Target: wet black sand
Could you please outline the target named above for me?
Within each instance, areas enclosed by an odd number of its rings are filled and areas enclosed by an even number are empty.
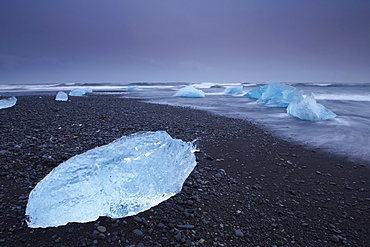
[[[216,116],[206,112],[187,108],[149,104],[136,100],[107,96],[74,97],[68,102],[56,102],[53,96],[18,96],[18,104],[11,108],[0,110],[0,246],[297,246],[370,246],[370,231],[369,222],[370,199],[369,172],[368,168],[316,150],[312,150],[275,138],[265,131],[246,121]],[[197,166],[185,183],[182,192],[157,206],[136,216],[119,219],[101,218],[95,222],[85,223],[73,223],[56,228],[32,229],[27,227],[24,214],[29,192],[45,176],[60,163],[75,155],[110,142],[124,135],[149,130],[166,130],[172,137],[188,141],[198,140]]]

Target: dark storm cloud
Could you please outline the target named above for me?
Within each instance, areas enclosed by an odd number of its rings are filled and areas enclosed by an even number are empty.
[[[343,1],[339,0],[317,1],[289,0],[275,1],[221,0],[185,1],[148,1],[115,0],[105,1],[92,0],[88,1],[10,1],[0,0],[0,82],[20,82],[33,81],[37,82],[72,81],[268,81],[368,81],[370,61],[370,4],[366,1]]]

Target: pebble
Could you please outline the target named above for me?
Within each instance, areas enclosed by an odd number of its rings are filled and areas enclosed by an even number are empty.
[[[363,223],[361,216],[366,212],[370,200],[367,177],[343,178],[333,171],[332,177],[328,172],[330,167],[322,167],[297,158],[289,162],[291,151],[265,153],[267,149],[266,139],[255,142],[253,134],[247,136],[251,138],[251,151],[245,152],[238,147],[227,147],[219,139],[217,126],[205,134],[198,132],[197,137],[205,138],[201,144],[206,144],[204,151],[214,152],[210,157],[199,155],[198,165],[185,183],[180,193],[139,216],[116,219],[103,218],[92,223],[72,224],[56,229],[28,229],[24,220],[24,212],[30,190],[60,162],[95,146],[106,144],[114,139],[131,132],[144,130],[166,129],[173,137],[193,141],[195,136],[191,129],[192,118],[185,119],[186,124],[176,125],[184,120],[172,121],[172,111],[168,118],[157,118],[157,110],[141,111],[147,107],[134,109],[144,114],[143,122],[140,115],[140,124],[134,119],[128,124],[129,128],[118,128],[130,113],[125,112],[121,118],[120,111],[114,111],[121,103],[112,99],[112,110],[103,107],[109,118],[88,124],[95,115],[74,114],[78,119],[70,119],[62,107],[58,116],[66,123],[52,123],[55,113],[50,115],[51,120],[41,119],[47,123],[51,122],[50,128],[46,128],[45,135],[40,132],[30,133],[30,138],[23,140],[25,131],[31,129],[14,128],[10,134],[14,133],[15,140],[6,141],[0,148],[0,179],[8,182],[11,178],[18,187],[1,183],[0,202],[0,245],[12,246],[16,244],[34,246],[37,239],[45,233],[47,237],[55,234],[55,238],[45,238],[45,246],[72,246],[74,241],[81,246],[126,246],[139,247],[150,246],[319,246],[342,245],[367,246],[366,224],[357,223],[356,214]],[[243,121],[243,126],[228,129],[230,137],[243,138],[245,125]],[[266,146],[261,155],[266,155],[266,162],[262,159],[257,150],[261,142]],[[83,123],[86,134],[76,127],[75,123]],[[99,108],[93,105],[96,116],[102,116]],[[214,142],[215,151],[206,145],[210,140]],[[273,228],[274,236],[269,235],[266,228]],[[152,125],[150,119],[161,119],[161,124],[154,120]],[[304,168],[302,175],[296,166]],[[295,152],[304,158],[306,153]],[[135,101],[132,105],[143,104]],[[195,122],[204,120],[198,117]],[[238,225],[247,227],[238,229]],[[72,139],[77,134],[79,139]],[[341,166],[343,173],[346,166]],[[239,164],[238,159],[246,165]],[[94,232],[89,235],[91,227]],[[241,152],[233,152],[238,148]],[[245,160],[241,155],[248,156]],[[82,98],[82,103],[88,98]],[[20,146],[15,149],[17,142]],[[363,169],[358,165],[357,170]],[[226,156],[222,160],[221,154]],[[307,220],[299,222],[301,218]]]
[[[157,226],[160,228],[164,228],[166,226],[162,223],[158,223]]]
[[[102,240],[106,238],[105,234],[104,233],[100,233],[98,236],[98,238]]]
[[[142,236],[143,234],[143,232],[142,231],[138,229],[134,229],[133,232],[135,235]]]
[[[240,230],[239,229],[235,229],[235,235],[239,237],[244,237],[244,233]]]
[[[334,235],[333,234],[330,238],[331,241],[337,243],[339,242],[339,240],[338,236]]]
[[[206,241],[202,238],[198,240],[199,245],[200,244],[202,244]]]
[[[106,227],[102,226],[98,226],[97,229],[99,232],[104,233],[106,232]]]
[[[143,221],[140,217],[136,216],[134,216],[134,220],[137,222],[142,223]]]
[[[178,232],[175,237],[175,238],[177,241],[181,241],[182,236],[181,232]]]
[[[178,228],[185,229],[192,229],[196,226],[188,224],[186,225],[177,225]]]

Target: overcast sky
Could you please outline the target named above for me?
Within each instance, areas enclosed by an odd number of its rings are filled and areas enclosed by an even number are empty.
[[[366,0],[224,0],[53,0],[0,0],[0,83],[57,82],[121,82],[144,81],[164,82],[168,81],[197,82],[205,81],[224,82],[262,82],[269,81],[292,82],[370,82],[370,1]]]

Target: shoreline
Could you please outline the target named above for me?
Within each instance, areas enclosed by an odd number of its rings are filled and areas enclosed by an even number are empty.
[[[11,108],[0,110],[1,122],[0,174],[1,178],[0,204],[2,212],[0,220],[0,246],[94,246],[230,246],[366,246],[370,241],[369,232],[370,188],[369,184],[370,172],[368,168],[332,155],[309,149],[277,138],[248,121],[224,117],[191,108],[151,104],[140,100],[98,95],[83,97],[73,97],[67,102],[57,102],[54,95],[40,95],[18,96],[18,103]],[[182,192],[157,206],[133,217],[119,219],[99,218],[96,222],[84,223],[73,223],[56,228],[31,229],[26,226],[24,212],[30,190],[53,168],[74,155],[108,143],[124,135],[149,130],[165,130],[174,138],[190,141],[197,139],[200,152],[196,153],[198,164],[183,186]],[[98,226],[105,226],[106,232],[98,232]]]

